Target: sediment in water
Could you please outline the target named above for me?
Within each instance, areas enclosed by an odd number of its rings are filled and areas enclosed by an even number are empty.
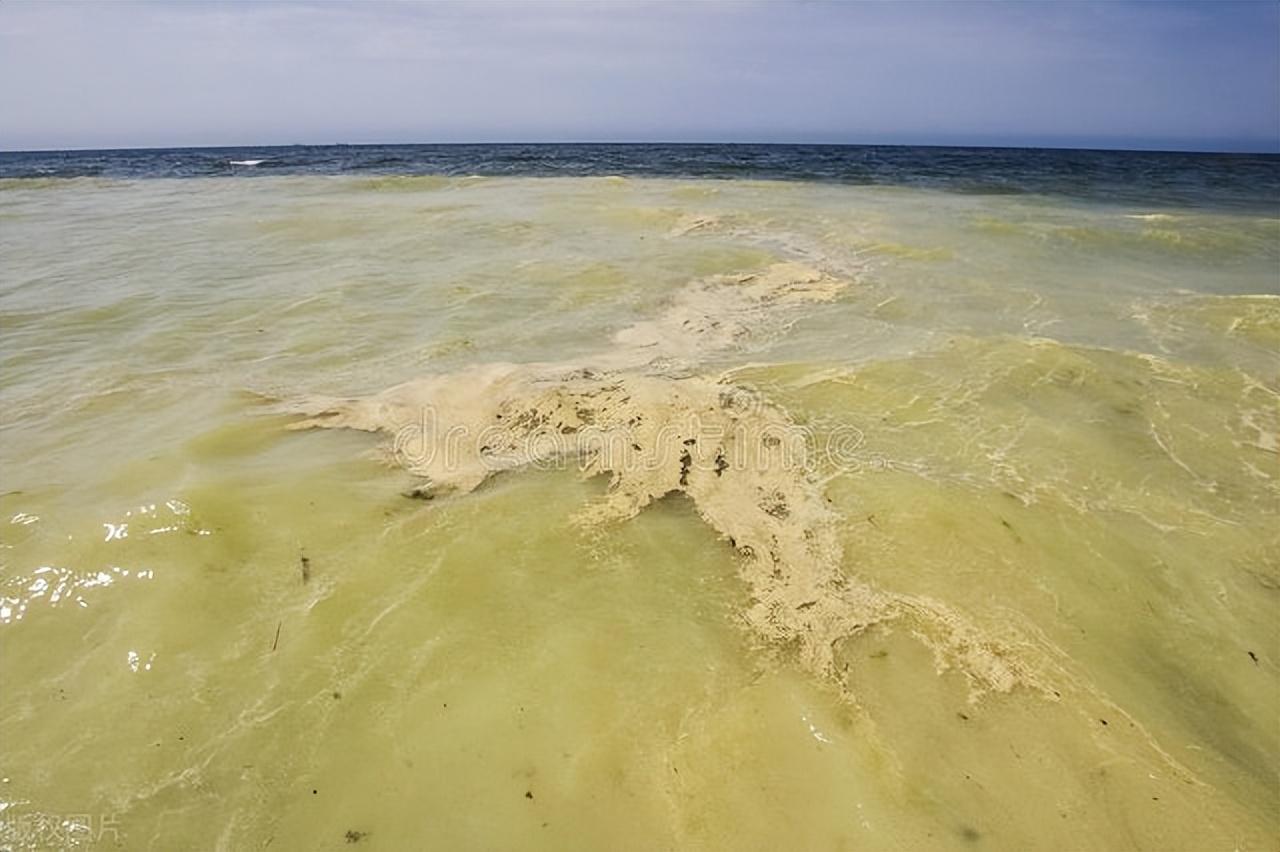
[[[575,364],[487,364],[452,373],[423,377],[363,399],[301,398],[287,405],[291,412],[307,415],[292,428],[351,428],[388,435],[388,456],[424,481],[412,494],[422,498],[469,492],[494,473],[533,466],[575,463],[587,474],[611,477],[609,493],[580,514],[582,524],[600,525],[632,518],[655,500],[677,492],[690,496],[700,516],[736,549],[752,601],[742,617],[761,640],[794,648],[804,669],[841,684],[834,658],[838,643],[874,626],[902,621],[934,648],[939,668],[957,667],[967,675],[974,692],[1007,691],[1020,684],[1053,692],[1037,669],[938,601],[881,590],[845,572],[835,517],[810,472],[808,435],[784,411],[725,379],[691,374],[700,358],[782,324],[800,306],[834,299],[849,282],[799,263],[778,263],[758,274],[711,277],[688,284],[659,317],[618,331],[613,348]]]

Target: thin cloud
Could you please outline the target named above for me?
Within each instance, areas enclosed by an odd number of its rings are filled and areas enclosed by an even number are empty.
[[[658,140],[1094,144],[1280,148],[1280,6],[1272,3],[950,3],[303,3],[47,4],[0,2],[0,148],[318,142],[564,140]]]

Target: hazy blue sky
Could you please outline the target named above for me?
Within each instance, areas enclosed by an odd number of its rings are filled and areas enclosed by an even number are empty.
[[[1280,150],[1280,3],[923,3],[408,3],[46,3],[0,0],[0,149],[290,143],[545,140],[796,141],[944,144],[1038,144],[1076,146]]]

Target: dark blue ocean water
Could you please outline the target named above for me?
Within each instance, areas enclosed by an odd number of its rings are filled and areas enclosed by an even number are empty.
[[[1217,154],[1002,148],[961,148],[882,146],[676,144],[452,144],[448,145],[349,145],[26,152],[0,153],[0,178],[188,178],[230,176],[371,174],[527,176],[589,176],[612,175],[686,178],[804,180],[851,184],[919,186],[970,194],[1042,194],[1116,203],[1240,209],[1280,212],[1280,155]],[[233,161],[262,160],[257,166],[233,165]]]

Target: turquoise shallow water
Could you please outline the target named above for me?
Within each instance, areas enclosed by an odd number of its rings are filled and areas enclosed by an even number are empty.
[[[1265,849],[1276,831],[1280,549],[1274,522],[1280,494],[1280,217],[1242,180],[1187,201],[1188,176],[1116,193],[976,192],[949,185],[609,176],[472,176],[303,174],[143,179],[105,175],[0,182],[4,526],[0,591],[3,839],[17,848],[103,845],[118,835],[129,849],[516,846],[524,848]],[[380,437],[350,430],[294,431],[286,400],[368,396],[417,377],[435,376],[456,400],[469,388],[479,410],[516,392],[470,380],[496,363],[593,370],[657,395],[638,411],[651,417],[699,382],[750,394],[834,454],[811,453],[795,480],[829,508],[834,578],[918,610],[839,626],[828,669],[807,662],[801,636],[779,641],[751,618],[754,597],[774,590],[722,525],[739,494],[676,490],[628,518],[584,527],[582,511],[609,498],[609,476],[581,477],[573,464],[503,472],[474,489],[425,502],[401,496],[421,481],[379,451]],[[761,290],[780,263],[807,268],[832,288]],[[963,623],[970,655],[948,645],[926,610]],[[980,675],[992,658],[1020,673],[1005,691]],[[782,591],[816,568],[803,559],[783,565]],[[783,532],[804,512],[765,501]]]

